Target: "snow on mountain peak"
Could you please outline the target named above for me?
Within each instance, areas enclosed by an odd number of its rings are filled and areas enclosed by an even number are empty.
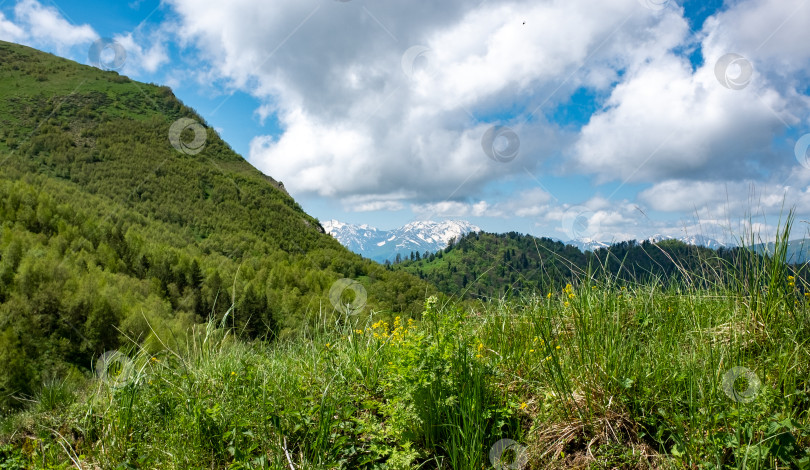
[[[377,261],[394,260],[397,254],[404,256],[409,256],[411,252],[435,252],[446,247],[451,239],[457,239],[471,232],[477,232],[482,229],[466,221],[458,220],[433,221],[429,220],[411,222],[399,228],[387,231],[364,225],[356,225],[330,220],[321,224],[327,232],[352,251]]]

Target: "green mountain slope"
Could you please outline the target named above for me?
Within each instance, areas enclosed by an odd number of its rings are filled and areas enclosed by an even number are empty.
[[[585,257],[577,248],[546,238],[538,238],[513,232],[502,234],[479,232],[466,235],[443,250],[417,261],[407,261],[391,266],[395,270],[404,270],[429,281],[447,294],[477,297],[500,297],[508,291],[520,291],[525,292],[552,289],[556,286],[570,282],[582,269],[586,262]]]
[[[366,308],[407,314],[417,312],[431,288],[407,273],[391,272],[344,249],[284,191],[282,185],[257,171],[216,135],[195,112],[176,99],[169,88],[138,83],[116,73],[102,71],[18,45],[0,42],[0,229],[0,361],[13,366],[0,376],[0,406],[18,401],[50,375],[58,376],[90,366],[94,357],[133,338],[154,349],[160,346],[155,338],[180,337],[191,325],[209,319],[223,320],[247,338],[290,337],[316,322],[340,317],[329,300],[330,287],[340,278],[358,279],[369,294]],[[169,140],[171,125],[182,117],[202,123],[204,144],[200,153],[178,151]],[[195,139],[193,128],[180,134],[180,141],[187,144]]]
[[[596,279],[616,279],[623,282],[661,281],[664,285],[678,282],[707,283],[730,281],[728,266],[739,266],[746,258],[742,249],[715,251],[704,247],[692,246],[676,240],[667,240],[656,243],[628,241],[591,252],[582,253],[578,248],[554,240],[515,233],[497,234],[479,232],[466,235],[446,249],[418,260],[408,260],[390,267],[396,271],[406,271],[430,282],[444,293],[469,297],[497,298],[511,292],[548,294],[590,273]]]

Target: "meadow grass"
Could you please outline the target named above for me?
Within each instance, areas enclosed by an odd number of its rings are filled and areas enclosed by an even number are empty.
[[[624,284],[606,275],[584,274],[580,283],[555,292],[474,303],[427,301],[421,318],[413,319],[371,312],[366,315],[323,315],[318,327],[304,333],[301,339],[272,343],[240,341],[231,330],[212,323],[203,326],[155,351],[133,348],[99,359],[94,376],[46,383],[27,411],[4,416],[0,429],[0,468],[455,468],[810,468],[810,344],[810,300],[801,278],[776,255],[745,259],[732,279],[713,279],[714,273],[678,283]]]

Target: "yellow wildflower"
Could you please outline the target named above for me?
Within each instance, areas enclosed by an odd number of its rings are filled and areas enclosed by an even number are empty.
[[[526,409],[528,406],[529,405],[525,402],[523,402],[522,404],[521,402],[520,409],[522,410]]]

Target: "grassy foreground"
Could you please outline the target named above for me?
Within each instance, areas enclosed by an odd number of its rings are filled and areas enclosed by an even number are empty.
[[[810,344],[810,299],[794,276],[786,275],[765,286],[770,294],[725,290],[582,283],[548,295],[466,306],[440,305],[434,297],[428,298],[421,319],[345,316],[344,321],[308,332],[306,340],[270,344],[240,342],[227,330],[208,323],[190,334],[185,347],[153,355],[138,350],[104,355],[91,378],[70,378],[44,385],[28,411],[6,416],[0,424],[0,468],[456,468],[810,468]]]

